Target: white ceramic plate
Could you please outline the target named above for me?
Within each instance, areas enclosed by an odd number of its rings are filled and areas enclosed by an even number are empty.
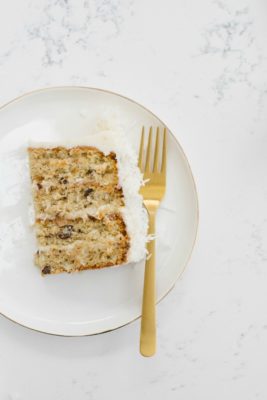
[[[164,125],[157,117],[140,105],[120,95],[97,89],[74,87],[65,87],[41,90],[22,96],[3,107],[0,111],[0,292],[0,313],[20,324],[39,331],[58,335],[75,336],[95,334],[115,329],[140,317],[144,267],[143,263],[92,271],[86,271],[71,275],[65,274],[43,277],[33,263],[35,244],[34,232],[30,225],[29,208],[31,193],[26,148],[29,137],[37,138],[41,133],[66,135],[71,132],[75,135],[80,134],[89,129],[90,118],[111,109],[121,117],[130,141],[137,151],[139,142],[141,126]],[[161,299],[169,292],[184,269],[192,251],[196,236],[198,221],[198,206],[196,190],[190,168],[183,152],[173,135],[169,131],[168,138],[167,191],[157,216],[157,301]]]

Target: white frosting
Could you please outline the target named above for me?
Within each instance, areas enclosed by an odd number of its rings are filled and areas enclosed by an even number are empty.
[[[69,148],[77,146],[90,146],[95,147],[102,151],[106,155],[113,151],[116,155],[118,167],[119,182],[123,190],[125,205],[121,210],[130,240],[130,245],[127,262],[137,262],[144,258],[146,253],[147,229],[147,215],[143,205],[142,198],[139,192],[140,185],[143,185],[143,177],[137,166],[137,157],[123,131],[120,127],[102,130],[101,125],[99,129],[95,129],[94,133],[77,137],[74,135],[63,140],[62,137],[58,141],[55,137],[55,140],[30,142],[28,146],[37,147],[44,147],[48,148],[60,146]],[[107,128],[107,124],[104,122],[105,128]]]

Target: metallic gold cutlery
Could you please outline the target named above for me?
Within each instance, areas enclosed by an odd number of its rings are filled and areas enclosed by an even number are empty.
[[[166,146],[167,148],[166,128],[163,129],[163,134],[160,133],[160,128],[156,127],[156,134],[151,126],[149,130],[147,146],[145,152],[145,129],[143,126],[140,144],[138,165],[144,176],[145,185],[141,187],[140,192],[143,197],[145,206],[147,210],[149,218],[149,225],[148,234],[154,236],[156,233],[155,221],[158,208],[165,193],[166,185]],[[144,281],[140,342],[140,351],[143,356],[151,356],[155,354],[156,350],[156,298],[155,249],[155,240],[150,240],[147,245],[148,257],[146,261]]]

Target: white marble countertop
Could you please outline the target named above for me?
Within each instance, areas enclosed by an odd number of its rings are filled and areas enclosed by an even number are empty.
[[[266,179],[267,147],[267,8],[265,0],[164,0],[35,0],[10,0],[0,3],[0,104],[4,103],[23,93],[40,87],[66,85],[84,85],[109,89],[133,98],[150,109],[166,122],[181,143],[190,161],[198,188],[200,204],[200,227],[198,240],[187,270],[172,292],[158,305],[158,354],[152,359],[142,358],[138,352],[139,321],[109,334],[82,338],[62,338],[36,333],[0,317],[0,400],[71,400],[134,399],[233,400],[266,400],[267,336],[267,183]]]

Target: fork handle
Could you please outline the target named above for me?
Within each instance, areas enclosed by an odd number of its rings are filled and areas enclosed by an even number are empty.
[[[146,261],[145,270],[144,281],[143,296],[142,311],[141,324],[140,347],[140,353],[144,356],[148,357],[154,355],[156,351],[156,309],[155,302],[156,304],[155,285],[155,240],[147,242],[147,248],[149,256]],[[148,232],[151,236],[155,234],[155,222],[156,212],[148,210],[149,220],[149,227]]]

